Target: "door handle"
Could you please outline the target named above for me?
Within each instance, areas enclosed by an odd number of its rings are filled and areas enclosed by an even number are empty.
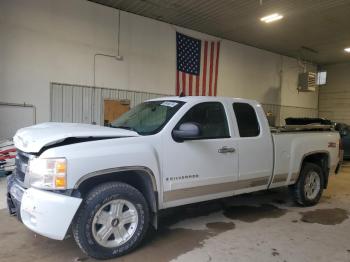
[[[218,149],[218,153],[233,153],[235,152],[235,148],[231,147],[223,146],[222,148]]]

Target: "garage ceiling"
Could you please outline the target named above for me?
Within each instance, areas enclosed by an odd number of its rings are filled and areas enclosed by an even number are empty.
[[[350,53],[343,52],[345,47],[350,47],[350,0],[345,0],[91,0],[91,1],[122,10],[187,28],[230,40],[289,56],[303,59],[322,64],[327,64],[345,62],[350,62]],[[268,24],[262,23],[259,18],[277,12],[285,16],[282,20]]]

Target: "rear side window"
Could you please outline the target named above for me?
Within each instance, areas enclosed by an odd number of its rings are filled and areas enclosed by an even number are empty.
[[[226,138],[229,137],[229,132],[228,127],[227,120],[224,108],[222,104],[218,102],[205,102],[196,105],[189,110],[180,121],[177,126],[183,123],[188,122],[194,122],[200,124],[202,129],[202,139]]]
[[[260,134],[260,130],[258,121],[254,108],[250,105],[246,103],[233,103],[233,108],[237,121],[240,137],[254,137],[259,135]]]

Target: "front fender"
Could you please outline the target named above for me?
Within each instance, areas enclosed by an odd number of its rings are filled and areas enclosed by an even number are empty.
[[[50,149],[44,152],[40,157],[65,157],[67,160],[67,189],[73,189],[80,182],[82,178],[89,174],[96,174],[110,170],[130,168],[136,167],[145,169],[154,175],[152,179],[158,191],[160,187],[159,173],[160,166],[156,142],[152,144],[151,138],[140,139],[140,137],[129,138],[121,138],[106,140],[102,140],[76,144],[68,145]]]

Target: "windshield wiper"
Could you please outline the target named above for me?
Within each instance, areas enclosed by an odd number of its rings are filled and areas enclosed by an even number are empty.
[[[117,126],[111,125],[111,127],[115,128],[119,128],[133,131],[137,133],[139,132],[134,128],[129,126]]]

